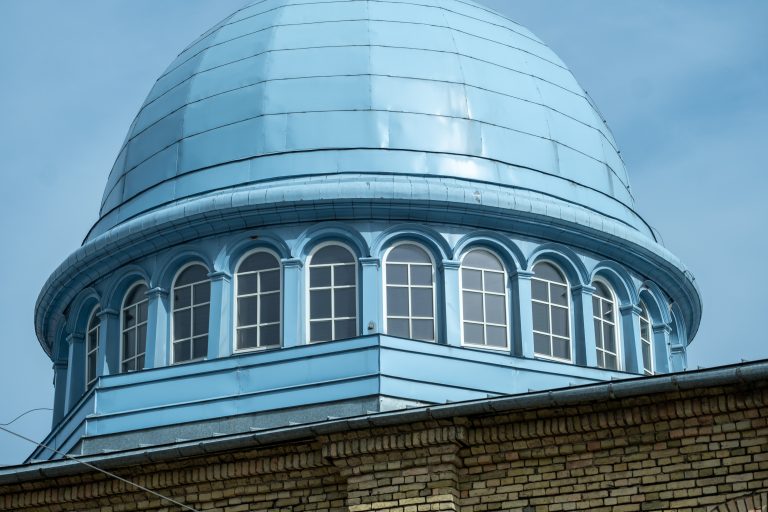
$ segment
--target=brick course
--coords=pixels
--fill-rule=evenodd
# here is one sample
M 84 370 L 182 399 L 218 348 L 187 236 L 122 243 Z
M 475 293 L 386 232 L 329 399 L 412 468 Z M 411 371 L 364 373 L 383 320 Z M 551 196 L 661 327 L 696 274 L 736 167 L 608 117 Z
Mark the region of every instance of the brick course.
M 363 428 L 313 436 L 267 447 L 244 444 L 240 450 L 133 465 L 111 470 L 121 476 L 201 510 L 250 511 L 378 511 L 401 512 L 442 511 L 642 511 L 659 510 L 768 511 L 768 381 L 746 383 L 605 400 L 591 400 L 560 406 L 494 412 L 490 400 L 487 414 L 412 422 L 392 422 L 392 426 Z M 84 468 L 73 475 L 31 478 L 21 483 L 0 485 L 0 511 L 173 511 L 180 509 L 123 483 Z

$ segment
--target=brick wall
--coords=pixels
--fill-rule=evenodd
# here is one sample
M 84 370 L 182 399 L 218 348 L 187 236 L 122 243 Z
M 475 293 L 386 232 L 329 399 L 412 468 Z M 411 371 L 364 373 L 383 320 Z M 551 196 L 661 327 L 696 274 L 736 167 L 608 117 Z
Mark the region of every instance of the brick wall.
M 394 418 L 388 427 L 372 427 L 306 437 L 258 449 L 251 440 L 238 450 L 193 457 L 167 457 L 162 461 L 112 469 L 121 476 L 201 510 L 252 511 L 467 511 L 559 511 L 563 510 L 620 511 L 671 510 L 768 511 L 768 383 L 760 381 L 616 399 L 583 401 L 564 406 L 493 412 L 493 401 L 488 401 L 487 413 L 411 423 Z M 175 511 L 181 509 L 93 471 L 81 471 L 58 477 L 28 477 L 23 483 L 0 485 L 0 511 Z

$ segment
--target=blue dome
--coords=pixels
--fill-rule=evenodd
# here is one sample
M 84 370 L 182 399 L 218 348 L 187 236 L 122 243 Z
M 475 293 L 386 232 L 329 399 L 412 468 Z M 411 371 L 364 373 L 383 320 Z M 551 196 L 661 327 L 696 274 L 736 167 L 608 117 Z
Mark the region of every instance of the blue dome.
M 448 177 L 505 186 L 512 190 L 544 193 L 550 201 L 600 214 L 648 235 L 650 230 L 634 212 L 627 174 L 611 134 L 585 93 L 559 58 L 527 29 L 478 4 L 456 0 L 404 0 L 396 3 L 353 0 L 320 4 L 303 0 L 264 0 L 244 8 L 211 29 L 181 53 L 157 81 L 133 123 L 108 180 L 99 220 L 90 235 L 90 239 L 142 214 L 201 194 L 270 181 L 331 174 L 406 175 L 438 179 Z

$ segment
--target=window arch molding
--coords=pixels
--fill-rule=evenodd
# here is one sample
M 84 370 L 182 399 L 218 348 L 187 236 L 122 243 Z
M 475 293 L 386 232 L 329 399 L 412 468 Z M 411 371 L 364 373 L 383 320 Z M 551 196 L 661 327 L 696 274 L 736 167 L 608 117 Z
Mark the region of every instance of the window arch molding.
M 617 307 L 623 307 L 639 303 L 639 295 L 635 288 L 631 277 L 625 269 L 616 263 L 611 261 L 604 261 L 597 264 L 593 270 L 591 276 L 590 283 L 600 280 L 604 281 L 610 286 L 618 301 Z
M 79 293 L 72 302 L 70 309 L 71 313 L 67 316 L 65 330 L 69 333 L 78 333 L 85 334 L 90 316 L 91 311 L 95 308 L 101 306 L 102 302 L 101 296 L 95 288 L 89 287 Z
M 221 271 L 226 273 L 231 276 L 234 276 L 242 261 L 251 254 L 259 250 L 265 250 L 272 253 L 280 260 L 292 258 L 292 254 L 284 240 L 269 233 L 263 233 L 259 232 L 257 236 L 253 235 L 241 236 L 231 239 L 225 243 L 215 258 L 211 267 L 213 272 Z
M 370 257 L 371 253 L 368 244 L 360 232 L 353 228 L 344 224 L 335 222 L 328 222 L 312 226 L 307 229 L 298 237 L 292 252 L 307 263 L 311 255 L 315 253 L 322 244 L 338 243 L 348 248 L 357 259 Z
M 358 336 L 361 330 L 360 319 L 362 308 L 362 302 L 360 253 L 352 246 L 339 239 L 318 239 L 311 246 L 305 260 L 306 277 L 305 282 L 305 331 L 307 344 L 319 343 Z M 319 252 L 330 247 L 340 247 L 351 255 L 352 262 L 341 262 L 318 264 L 319 266 L 328 268 L 328 282 L 313 284 L 313 269 L 317 268 L 314 259 Z M 327 292 L 330 296 L 331 315 L 313 318 L 313 292 L 318 293 Z M 336 300 L 341 290 L 354 290 L 354 315 L 348 310 L 342 313 L 336 309 L 339 305 Z M 339 267 L 346 267 L 354 265 L 354 281 L 347 280 L 339 282 L 337 275 Z M 330 337 L 313 334 L 313 324 L 331 324 Z M 352 336 L 344 335 L 337 332 L 337 322 L 350 324 L 354 318 L 354 327 Z
M 250 250 L 244 251 L 235 262 L 232 273 L 233 279 L 232 293 L 233 301 L 232 309 L 233 313 L 232 318 L 232 350 L 236 353 L 240 353 L 282 347 L 283 341 L 283 322 L 284 272 L 281 255 L 270 246 L 263 244 L 251 245 Z M 257 291 L 252 293 L 242 293 L 245 291 L 240 281 L 241 267 L 248 259 L 257 254 L 266 254 L 274 258 L 274 267 L 253 271 L 258 273 Z M 260 309 L 254 325 L 251 320 L 243 319 L 246 323 L 239 325 L 241 316 L 241 305 L 240 300 L 255 297 L 257 302 L 256 307 L 261 309 L 263 300 L 267 295 L 272 296 L 276 295 L 276 301 L 278 312 L 276 318 L 271 318 L 267 321 L 262 322 Z M 258 330 L 256 346 L 242 348 L 240 340 L 240 330 L 254 329 Z M 264 273 L 273 273 L 277 271 L 279 277 L 277 283 L 272 282 L 265 290 L 262 280 Z M 271 335 L 270 343 L 262 343 L 261 338 L 262 333 Z
M 193 259 L 177 267 L 168 287 L 169 295 L 169 339 L 168 354 L 167 358 L 171 365 L 201 360 L 207 357 L 210 331 L 211 281 L 209 277 L 210 268 L 204 261 Z M 196 282 L 185 284 L 179 284 L 179 280 L 185 272 L 196 267 L 202 268 L 203 272 Z M 182 327 L 176 323 L 181 321 L 180 316 L 185 316 L 185 312 L 189 312 L 189 335 L 177 338 Z M 189 342 L 190 357 L 185 357 L 181 354 L 176 354 L 178 344 Z M 189 302 L 177 299 L 176 294 L 179 289 L 189 290 Z M 205 334 L 195 331 L 201 319 L 205 323 L 199 327 L 204 328 Z M 204 343 L 201 339 L 205 337 Z
M 532 271 L 536 264 L 542 261 L 548 261 L 557 265 L 568 280 L 571 288 L 579 286 L 588 286 L 591 282 L 590 275 L 579 256 L 569 248 L 558 244 L 546 244 L 539 247 L 529 256 L 526 270 Z
M 103 308 L 119 312 L 122 308 L 123 301 L 127 292 L 131 288 L 138 282 L 144 282 L 150 289 L 151 278 L 149 274 L 142 268 L 136 265 L 129 265 L 120 269 L 113 277 L 107 285 L 108 292 L 103 295 L 103 300 L 102 304 Z
M 460 262 L 459 273 L 459 306 L 461 326 L 461 346 L 506 351 L 510 350 L 512 329 L 510 304 L 512 304 L 509 265 L 504 257 L 499 254 L 495 248 L 490 248 L 485 244 L 478 243 L 465 248 L 458 258 Z M 481 297 L 482 323 L 479 322 L 480 316 L 475 320 L 469 318 L 467 309 L 468 305 L 466 299 L 467 294 Z M 492 265 L 466 265 L 467 256 L 477 253 L 483 253 L 491 256 L 499 265 L 499 269 Z M 467 336 L 467 329 L 469 325 L 479 326 L 483 331 L 484 343 L 471 342 Z M 496 315 L 502 310 L 503 318 L 492 318 L 488 312 L 489 308 L 488 299 L 495 299 L 497 303 L 501 300 L 501 308 L 497 309 Z M 504 330 L 504 344 L 490 343 L 488 330 L 493 329 L 499 333 L 502 325 Z M 465 271 L 471 272 L 481 278 L 477 286 L 469 286 L 465 279 Z M 495 279 L 494 283 L 489 282 L 492 275 Z
M 444 260 L 453 260 L 454 252 L 443 236 L 439 233 L 426 226 L 408 225 L 397 225 L 391 227 L 380 234 L 371 245 L 371 253 L 374 258 L 379 258 L 383 262 L 386 255 L 391 249 L 392 246 L 405 242 L 411 242 L 424 247 L 431 256 L 434 262 L 439 265 Z
M 479 232 L 463 237 L 455 246 L 453 250 L 457 260 L 461 261 L 467 253 L 479 249 L 485 250 L 492 253 L 501 260 L 509 275 L 513 275 L 520 269 L 524 268 L 526 259 L 523 253 L 517 245 L 511 240 L 500 236 L 494 233 L 484 232 Z
M 174 250 L 164 258 L 158 266 L 158 270 L 152 276 L 151 280 L 152 286 L 161 288 L 170 292 L 178 277 L 183 271 L 191 265 L 198 264 L 206 268 L 210 274 L 214 268 L 211 258 L 203 252 L 192 248 L 182 248 Z
M 388 303 L 388 288 L 403 286 L 394 284 L 390 285 L 388 277 L 389 269 L 389 257 L 394 250 L 402 246 L 412 245 L 423 251 L 428 257 L 432 272 L 431 278 L 432 298 L 432 339 L 426 341 L 439 342 L 441 334 L 441 319 L 444 315 L 444 303 L 442 289 L 441 267 L 435 253 L 430 246 L 423 243 L 421 239 L 404 236 L 398 236 L 384 249 L 381 257 L 382 267 L 382 308 L 384 322 L 382 332 L 393 335 L 389 325 L 391 316 L 397 317 L 402 315 L 392 315 Z M 409 309 L 407 317 L 409 322 L 409 333 L 411 338 L 413 334 L 412 320 L 427 317 L 423 315 L 414 315 L 410 303 L 411 284 L 409 284 Z M 414 287 L 421 288 L 421 284 Z

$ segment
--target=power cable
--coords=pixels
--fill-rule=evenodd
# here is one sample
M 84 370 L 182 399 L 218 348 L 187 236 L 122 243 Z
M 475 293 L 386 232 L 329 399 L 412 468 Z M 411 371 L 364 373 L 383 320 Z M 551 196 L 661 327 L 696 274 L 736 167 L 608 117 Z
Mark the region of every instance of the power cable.
M 116 479 L 126 484 L 134 487 L 180 507 L 185 510 L 193 512 L 202 512 L 159 493 L 135 483 L 108 471 L 97 467 L 89 463 L 78 459 L 60 451 L 33 440 L 27 437 L 12 431 L 0 424 L 0 430 L 60 455 L 67 459 L 104 474 L 111 478 Z M 27 413 L 23 413 L 20 417 Z
M 22 413 L 15 418 L 9 422 L 5 423 L 0 423 L 0 426 L 8 426 L 30 413 L 38 411 L 52 411 L 52 409 L 50 408 L 43 407 L 39 408 L 34 408 Z

